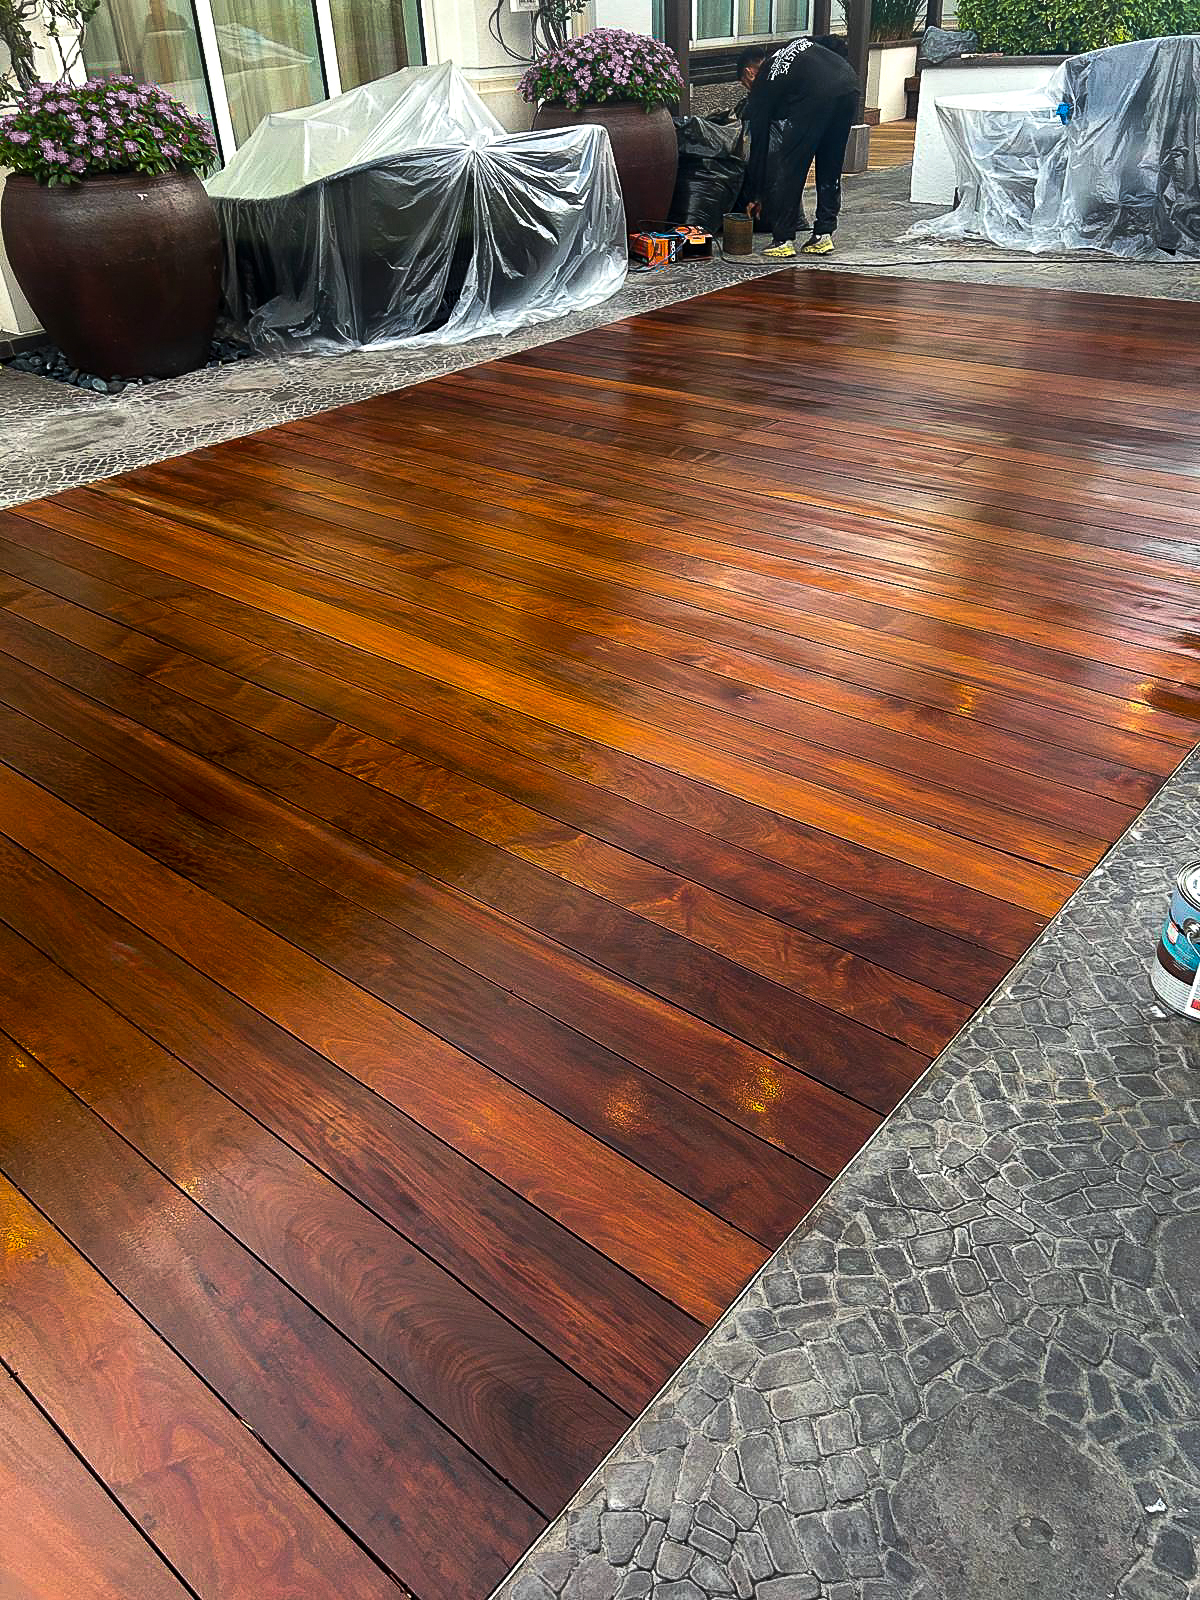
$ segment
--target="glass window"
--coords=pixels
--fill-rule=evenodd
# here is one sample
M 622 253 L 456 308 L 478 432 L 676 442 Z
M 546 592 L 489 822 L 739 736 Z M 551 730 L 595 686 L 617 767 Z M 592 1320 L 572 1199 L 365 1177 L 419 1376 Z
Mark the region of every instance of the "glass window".
M 141 81 L 156 82 L 198 114 L 212 120 L 212 112 L 196 27 L 189 0 L 108 0 L 93 16 L 83 39 L 82 60 L 89 74 L 98 77 L 127 73 Z
M 416 0 L 329 0 L 342 88 L 349 89 L 389 74 L 407 65 L 420 65 L 422 58 L 420 27 Z
M 733 0 L 694 0 L 694 40 L 699 41 L 721 40 L 754 37 L 791 37 L 807 32 L 809 24 L 809 0 L 736 0 L 736 7 Z M 655 12 L 656 24 L 659 13 Z
M 738 0 L 738 36 L 767 35 L 771 33 L 771 0 Z
M 733 0 L 696 0 L 696 24 L 695 37 L 700 40 L 731 37 L 733 32 Z
M 810 13 L 808 0 L 774 0 L 774 13 L 773 32 L 793 36 L 808 33 L 810 26 Z
M 243 142 L 266 114 L 312 104 L 325 96 L 314 12 L 308 0 L 211 0 L 224 81 L 236 140 Z

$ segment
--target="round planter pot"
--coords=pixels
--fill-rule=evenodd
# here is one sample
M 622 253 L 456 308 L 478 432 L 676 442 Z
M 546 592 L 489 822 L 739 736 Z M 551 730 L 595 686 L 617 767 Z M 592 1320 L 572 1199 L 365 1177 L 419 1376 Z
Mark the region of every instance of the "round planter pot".
M 48 187 L 27 176 L 8 176 L 0 202 L 0 230 L 17 281 L 48 335 L 74 366 L 100 377 L 174 376 L 206 362 L 218 312 L 221 261 L 220 238 L 213 205 L 196 175 L 175 173 L 160 176 L 102 175 L 77 184 Z
M 622 192 L 628 227 L 632 232 L 645 225 L 660 225 L 666 221 L 674 191 L 678 161 L 677 138 L 671 112 L 663 105 L 648 111 L 634 102 L 612 102 L 571 109 L 560 103 L 549 103 L 538 108 L 533 126 L 540 129 L 596 123 L 608 129 Z

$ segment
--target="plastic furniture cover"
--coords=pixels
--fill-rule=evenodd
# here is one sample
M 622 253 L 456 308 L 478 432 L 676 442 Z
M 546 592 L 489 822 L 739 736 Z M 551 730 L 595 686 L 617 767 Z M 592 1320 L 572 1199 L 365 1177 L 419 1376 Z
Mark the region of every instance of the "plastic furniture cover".
M 938 113 L 955 162 L 960 199 L 947 215 L 914 224 L 906 238 L 949 240 L 981 238 L 1010 249 L 1033 252 L 1096 251 L 1132 259 L 1200 258 L 1200 35 L 1123 44 L 1066 60 L 1042 90 L 954 97 L 938 103 Z
M 453 65 L 404 70 L 311 107 L 269 115 L 208 185 L 223 236 L 225 315 L 261 351 L 328 350 L 420 342 L 451 343 L 510 331 L 600 303 L 618 290 L 627 274 L 626 222 L 608 134 L 601 127 L 583 126 L 517 135 L 507 134 Z

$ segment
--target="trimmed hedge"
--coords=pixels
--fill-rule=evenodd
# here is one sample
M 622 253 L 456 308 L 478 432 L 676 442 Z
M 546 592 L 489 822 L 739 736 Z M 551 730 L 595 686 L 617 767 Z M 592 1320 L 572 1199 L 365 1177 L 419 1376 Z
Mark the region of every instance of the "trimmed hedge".
M 981 50 L 1015 55 L 1066 54 L 1092 50 L 1137 39 L 1200 32 L 1200 0 L 958 0 L 958 27 L 975 30 L 979 37 Z

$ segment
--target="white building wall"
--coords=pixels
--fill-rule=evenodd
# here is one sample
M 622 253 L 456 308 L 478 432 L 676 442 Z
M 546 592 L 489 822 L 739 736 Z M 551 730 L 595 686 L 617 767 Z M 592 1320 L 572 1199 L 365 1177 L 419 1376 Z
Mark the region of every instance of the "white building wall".
M 520 97 L 516 89 L 525 68 L 508 57 L 489 29 L 489 18 L 496 0 L 421 0 L 427 59 L 431 65 L 454 61 L 500 122 L 511 131 L 525 131 L 530 125 L 533 110 Z M 505 38 L 516 48 L 524 51 L 530 38 L 530 22 L 527 13 L 511 11 L 507 1 L 502 21 Z
M 906 81 L 916 73 L 917 48 L 915 44 L 897 44 L 885 46 L 873 45 L 869 53 L 866 105 L 879 111 L 881 123 L 904 121 L 907 115 Z

